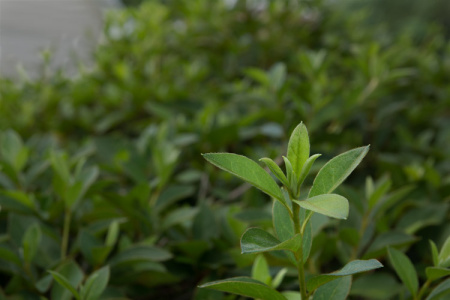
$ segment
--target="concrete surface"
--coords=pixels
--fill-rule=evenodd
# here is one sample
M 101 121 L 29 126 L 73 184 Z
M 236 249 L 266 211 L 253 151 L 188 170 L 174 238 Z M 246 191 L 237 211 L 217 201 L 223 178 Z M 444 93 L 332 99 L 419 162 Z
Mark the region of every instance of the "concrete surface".
M 42 63 L 40 52 L 48 48 L 52 52 L 51 67 L 54 70 L 62 67 L 68 74 L 75 72 L 76 66 L 75 60 L 79 59 L 85 63 L 89 62 L 90 55 L 100 35 L 102 23 L 102 9 L 117 7 L 114 0 L 0 0 L 0 75 L 11 77 L 17 76 L 17 68 L 20 64 L 31 77 L 36 76 Z

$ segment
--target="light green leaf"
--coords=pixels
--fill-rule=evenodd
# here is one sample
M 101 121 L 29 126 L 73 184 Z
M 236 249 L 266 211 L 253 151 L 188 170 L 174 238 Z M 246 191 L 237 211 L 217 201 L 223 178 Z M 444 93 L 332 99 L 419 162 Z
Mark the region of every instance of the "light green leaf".
M 203 155 L 204 158 L 214 165 L 248 182 L 272 197 L 280 201 L 284 202 L 283 196 L 279 187 L 270 175 L 261 167 L 255 162 L 244 156 L 230 153 L 208 153 Z
M 76 290 L 75 287 L 73 287 L 66 277 L 65 277 L 59 273 L 54 271 L 48 271 L 52 276 L 56 282 L 57 282 L 63 287 L 72 293 L 73 296 L 78 300 L 80 300 L 80 296 Z
M 274 289 L 256 280 L 246 277 L 236 277 L 212 282 L 201 285 L 200 288 L 207 288 L 239 295 L 247 297 L 251 297 L 256 299 L 267 300 L 286 300 L 286 298 L 281 294 Z
M 450 267 L 450 236 L 448 236 L 444 244 L 441 249 L 438 257 L 439 261 L 439 266 L 442 267 L 447 268 L 445 267 Z
M 88 277 L 84 286 L 81 291 L 81 300 L 97 300 L 105 289 L 109 280 L 110 272 L 109 266 L 106 266 L 96 271 Z
M 56 173 L 61 179 L 63 182 L 65 186 L 70 185 L 72 179 L 69 170 L 69 164 L 68 159 L 66 154 L 56 152 L 52 151 L 50 155 L 50 161 L 53 169 Z
M 394 248 L 388 248 L 388 253 L 389 259 L 401 281 L 404 283 L 412 295 L 416 295 L 418 290 L 418 279 L 416 271 L 411 261 L 405 254 Z
M 273 66 L 272 66 L 268 73 L 268 76 L 269 82 L 272 88 L 276 91 L 277 91 L 282 87 L 286 77 L 286 67 L 284 63 L 277 63 Z
M 431 280 L 435 280 L 445 276 L 450 275 L 450 269 L 446 268 L 438 267 L 427 267 L 426 270 L 426 274 L 428 279 Z
M 271 234 L 261 229 L 257 228 L 250 228 L 242 235 L 241 242 L 241 249 L 242 253 L 258 253 L 270 251 L 283 250 L 287 250 L 293 252 L 299 251 L 301 244 L 301 234 L 296 235 L 289 239 L 285 241 L 281 242 Z
M 302 201 L 292 200 L 296 203 L 305 209 L 322 214 L 327 216 L 336 218 L 341 219 L 346 219 L 348 215 L 349 211 L 349 205 L 348 201 L 345 197 L 335 194 L 322 194 Z
M 308 133 L 306 126 L 301 122 L 293 131 L 289 140 L 287 153 L 287 157 L 291 163 L 294 172 L 297 176 L 296 181 L 298 181 L 304 164 L 309 157 L 310 151 L 310 145 Z
M 383 177 L 377 184 L 373 191 L 370 194 L 368 198 L 369 208 L 373 208 L 386 193 L 390 188 L 392 184 L 391 180 L 387 177 Z
M 316 154 L 308 158 L 303 166 L 303 167 L 300 174 L 298 184 L 297 191 L 299 191 L 302 184 L 309 173 L 312 166 L 317 158 L 321 156 L 321 154 Z
M 347 299 L 347 297 L 350 291 L 352 280 L 351 276 L 345 276 L 337 279 L 333 281 L 327 283 L 318 288 L 314 294 L 313 300 L 343 300 Z
M 117 220 L 113 220 L 115 221 L 112 221 L 108 228 L 108 230 L 107 235 L 105 241 L 105 246 L 114 246 L 117 241 L 119 233 L 120 227 L 119 221 Z
M 437 286 L 429 295 L 426 299 L 427 300 L 432 300 L 449 299 L 447 298 L 450 294 L 450 278 L 449 278 Z
M 281 294 L 288 300 L 302 300 L 300 292 L 294 291 L 285 291 Z
M 331 193 L 334 190 L 346 179 L 362 160 L 369 150 L 369 146 L 365 146 L 347 151 L 333 158 L 324 165 L 317 175 L 308 196 L 310 198 L 318 195 Z
M 339 277 L 351 275 L 383 267 L 383 265 L 378 261 L 374 259 L 368 260 L 356 260 L 351 262 L 347 264 L 340 270 L 331 273 L 314 276 L 307 281 L 307 288 L 309 292 L 313 292 L 315 290 L 319 287 L 329 282 L 339 278 Z
M 287 178 L 288 184 L 289 182 L 288 189 L 293 193 L 294 197 L 297 193 L 297 176 L 294 171 L 291 163 L 290 163 L 289 159 L 283 156 L 283 159 L 285 163 Z
M 435 243 L 431 240 L 429 240 L 431 252 L 433 261 L 433 264 L 436 268 L 439 264 L 439 255 L 437 247 Z
M 261 158 L 260 161 L 264 162 L 266 165 L 270 170 L 280 181 L 284 186 L 289 187 L 289 184 L 287 179 L 285 175 L 281 169 L 272 159 L 268 158 Z
M 271 284 L 271 277 L 268 264 L 266 258 L 265 260 L 264 255 L 260 254 L 256 258 L 253 264 L 252 269 L 252 278 L 259 281 L 264 283 L 270 286 Z
M 272 287 L 276 289 L 277 288 L 280 286 L 284 278 L 287 273 L 288 269 L 286 268 L 282 268 L 276 275 L 274 278 L 272 282 Z
M 14 170 L 17 173 L 21 171 L 25 165 L 28 159 L 29 151 L 25 146 L 24 148 L 23 142 L 21 138 L 14 130 L 8 130 L 2 134 L 0 142 L 1 143 L 0 148 L 0 152 L 2 159 L 8 163 Z

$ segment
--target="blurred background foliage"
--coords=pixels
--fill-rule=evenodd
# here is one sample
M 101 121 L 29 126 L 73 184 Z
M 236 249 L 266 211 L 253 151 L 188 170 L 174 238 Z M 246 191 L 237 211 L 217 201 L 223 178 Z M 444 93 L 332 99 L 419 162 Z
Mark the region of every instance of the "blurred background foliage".
M 440 250 L 450 232 L 448 207 L 450 193 L 450 75 L 448 1 L 370 1 L 364 4 L 354 1 L 212 1 L 201 0 L 125 1 L 126 8 L 109 13 L 106 19 L 101 43 L 94 53 L 94 65 L 80 65 L 77 77 L 67 77 L 62 69 L 52 76 L 44 64 L 41 76 L 37 80 L 0 78 L 0 122 L 1 138 L 0 161 L 0 299 L 71 299 L 71 292 L 55 282 L 47 270 L 58 272 L 86 299 L 236 299 L 228 296 L 195 288 L 201 283 L 228 276 L 250 274 L 254 256 L 240 255 L 239 237 L 248 226 L 270 227 L 270 199 L 223 172 L 218 172 L 201 158 L 200 153 L 225 151 L 243 154 L 253 159 L 265 157 L 281 160 L 291 130 L 302 120 L 309 129 L 312 153 L 322 153 L 314 172 L 329 158 L 353 147 L 370 144 L 370 153 L 341 190 L 351 202 L 350 220 L 339 222 L 318 217 L 314 222 L 314 240 L 309 273 L 335 271 L 351 258 L 377 258 L 385 264 L 384 270 L 354 279 L 350 296 L 366 299 L 395 299 L 410 296 L 387 262 L 386 246 L 395 247 L 405 252 L 414 262 L 422 283 L 426 280 L 425 267 L 432 264 L 428 240 L 433 240 Z M 101 294 L 89 297 L 88 285 L 99 278 L 106 282 Z M 281 258 L 268 255 L 274 274 L 288 264 Z M 280 288 L 295 289 L 295 273 L 288 272 Z M 440 282 L 432 281 L 427 293 Z

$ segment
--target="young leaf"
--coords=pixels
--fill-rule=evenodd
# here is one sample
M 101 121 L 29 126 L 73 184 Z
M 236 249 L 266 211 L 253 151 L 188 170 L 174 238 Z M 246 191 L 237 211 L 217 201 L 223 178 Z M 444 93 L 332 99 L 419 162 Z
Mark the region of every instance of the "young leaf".
M 366 146 L 347 151 L 333 158 L 324 165 L 317 175 L 310 190 L 308 198 L 323 194 L 327 194 L 330 193 L 340 185 L 350 174 L 357 166 L 368 152 L 370 146 Z
M 450 235 L 446 240 L 440 251 L 438 258 L 439 260 L 439 266 L 445 268 L 450 266 Z
M 449 299 L 447 298 L 450 294 L 450 278 L 449 278 L 437 286 L 429 295 L 426 299 L 427 300 L 440 300 Z
M 374 259 L 368 260 L 356 260 L 351 262 L 347 264 L 340 270 L 331 273 L 314 276 L 307 281 L 307 287 L 308 291 L 312 292 L 321 286 L 340 277 L 345 276 L 351 275 L 383 267 L 383 265 L 378 261 Z
M 272 197 L 280 201 L 285 202 L 279 187 L 270 175 L 261 167 L 255 162 L 244 156 L 230 153 L 207 153 L 202 156 L 214 165 L 248 182 Z
M 295 195 L 297 194 L 297 176 L 294 171 L 292 165 L 289 160 L 289 159 L 283 156 L 283 159 L 285 163 L 286 170 L 287 176 L 287 180 L 289 184 L 288 187 L 291 192 Z
M 321 154 L 316 154 L 308 158 L 303 166 L 303 167 L 300 174 L 297 189 L 297 191 L 299 191 L 302 184 L 305 179 L 309 173 L 312 166 L 317 158 L 321 156 Z
M 301 122 L 293 131 L 289 140 L 287 153 L 287 157 L 291 163 L 294 172 L 297 176 L 296 181 L 298 181 L 304 164 L 309 157 L 310 151 L 310 145 L 308 133 L 306 126 Z
M 268 158 L 261 158 L 260 161 L 264 162 L 266 165 L 270 170 L 280 181 L 284 186 L 289 187 L 289 184 L 287 179 L 285 175 L 282 171 L 281 169 L 272 159 Z
M 338 278 L 339 279 L 335 280 L 327 283 L 318 288 L 314 294 L 313 300 L 343 300 L 347 299 L 348 294 L 349 294 L 352 281 L 351 275 Z
M 252 278 L 268 285 L 271 285 L 271 278 L 269 268 L 267 261 L 264 257 L 265 256 L 261 254 L 256 257 L 256 258 L 253 264 L 252 271 Z
M 276 288 L 280 287 L 279 286 L 282 282 L 288 270 L 287 268 L 283 268 L 277 273 L 272 282 L 272 287 L 276 289 Z
M 287 250 L 293 252 L 298 251 L 301 245 L 301 238 L 302 238 L 300 234 L 296 235 L 289 239 L 285 241 L 281 242 L 269 233 L 261 229 L 257 228 L 249 228 L 243 235 L 241 239 L 241 249 L 242 253 L 258 253 L 270 251 L 283 250 Z
M 308 210 L 322 214 L 327 216 L 336 218 L 341 219 L 346 219 L 348 215 L 349 209 L 349 204 L 347 199 L 342 196 L 335 194 L 322 194 L 302 201 L 292 200 L 296 203 L 303 208 Z
M 446 268 L 438 267 L 427 267 L 426 269 L 426 273 L 427 279 L 431 280 L 435 280 L 445 276 L 450 275 L 450 269 Z
M 80 300 L 80 296 L 78 292 L 76 290 L 66 278 L 57 272 L 53 271 L 47 271 L 51 274 L 55 281 L 56 281 L 63 287 L 70 291 L 77 300 Z
M 433 261 L 433 264 L 436 268 L 439 264 L 439 255 L 437 247 L 435 243 L 431 240 L 429 240 L 431 252 Z
M 105 246 L 114 246 L 117 241 L 119 233 L 120 227 L 119 221 L 117 220 L 113 220 L 115 221 L 112 221 L 108 228 L 108 230 L 107 235 L 105 241 Z
M 105 266 L 92 274 L 88 277 L 84 286 L 81 290 L 81 296 L 82 300 L 94 300 L 98 299 L 105 289 L 109 280 L 110 272 L 109 266 Z
M 401 281 L 404 283 L 412 295 L 416 295 L 418 290 L 418 279 L 416 271 L 411 261 L 405 254 L 394 248 L 388 248 L 389 259 Z
M 251 297 L 256 299 L 267 300 L 286 300 L 286 298 L 281 294 L 274 289 L 259 281 L 246 277 L 236 277 L 227 279 L 211 282 L 198 286 L 201 288 L 207 288 L 239 295 L 247 297 Z
M 295 233 L 294 229 L 294 225 L 289 213 L 288 209 L 278 201 L 274 201 L 273 206 L 272 215 L 273 221 L 273 225 L 277 236 L 279 240 L 283 242 L 293 237 Z M 286 252 L 286 254 L 291 263 L 295 266 L 297 262 L 296 261 L 294 254 L 290 252 Z

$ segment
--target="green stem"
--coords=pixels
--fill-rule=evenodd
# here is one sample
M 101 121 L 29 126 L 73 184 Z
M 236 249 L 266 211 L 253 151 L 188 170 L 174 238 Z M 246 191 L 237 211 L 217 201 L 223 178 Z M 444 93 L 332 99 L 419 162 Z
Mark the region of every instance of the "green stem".
M 306 289 L 306 284 L 304 268 L 303 251 L 303 239 L 302 224 L 300 224 L 300 206 L 299 206 L 295 204 L 293 206 L 293 217 L 295 234 L 301 234 L 302 236 L 301 243 L 299 251 L 295 256 L 297 261 L 297 266 L 298 274 L 299 286 L 301 297 L 301 299 L 305 299 L 306 300 L 308 297 Z
M 70 226 L 71 218 L 71 214 L 70 209 L 66 209 L 65 211 L 64 220 L 63 234 L 61 248 L 61 259 L 64 260 L 66 256 L 67 252 L 69 236 Z
M 429 286 L 431 282 L 431 280 L 427 280 L 423 285 L 419 291 L 419 292 L 415 298 L 415 299 L 420 300 L 421 300 L 422 297 L 425 292 Z

